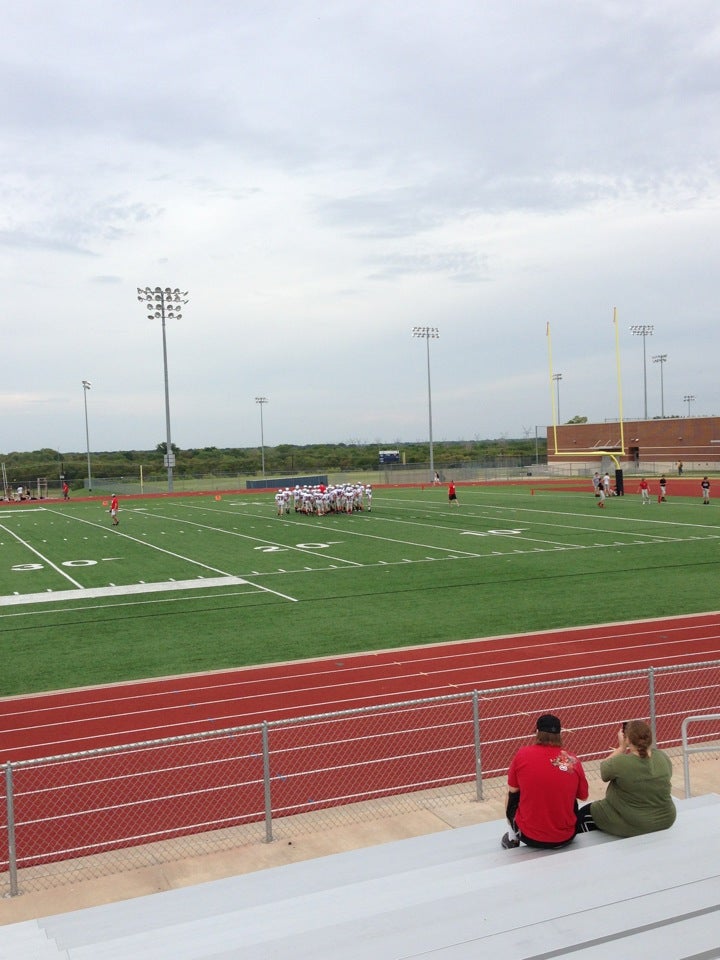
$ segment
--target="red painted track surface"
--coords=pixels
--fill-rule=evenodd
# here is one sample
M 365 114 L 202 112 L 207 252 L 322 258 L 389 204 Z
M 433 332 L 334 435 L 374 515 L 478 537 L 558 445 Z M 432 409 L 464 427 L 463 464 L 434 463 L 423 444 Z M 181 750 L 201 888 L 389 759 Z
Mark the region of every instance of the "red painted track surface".
M 185 744 L 117 751 L 107 756 L 47 764 L 17 770 L 15 782 L 18 853 L 23 865 L 263 818 L 263 768 L 259 730 L 213 737 L 214 731 L 272 721 L 543 681 L 720 660 L 720 613 L 590 627 L 294 663 L 0 700 L 0 761 L 18 761 L 199 733 L 211 735 Z M 272 730 L 272 787 L 274 816 L 467 779 L 475 764 L 469 697 L 457 701 L 389 711 L 383 710 L 337 722 L 327 720 L 284 725 Z M 552 707 L 572 716 L 577 746 L 606 749 L 608 719 L 627 714 L 647 715 L 647 681 L 634 679 L 569 685 L 552 691 Z M 483 699 L 483 774 L 499 776 L 507 767 L 519 726 L 531 728 L 531 718 L 544 710 L 548 692 L 510 690 Z M 677 736 L 680 717 L 692 711 L 685 688 L 684 676 L 665 690 L 657 737 Z M 705 701 L 716 703 L 718 670 L 700 678 Z M 599 705 L 607 726 L 599 724 Z
M 569 629 L 282 664 L 5 699 L 0 700 L 0 762 L 16 761 L 257 723 L 468 691 L 600 673 L 720 660 L 720 612 L 700 615 Z

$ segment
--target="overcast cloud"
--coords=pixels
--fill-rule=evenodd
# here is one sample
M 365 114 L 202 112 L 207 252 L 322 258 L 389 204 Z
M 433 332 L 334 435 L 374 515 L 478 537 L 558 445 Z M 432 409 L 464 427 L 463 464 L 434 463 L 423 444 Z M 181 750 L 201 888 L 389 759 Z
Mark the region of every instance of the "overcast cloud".
M 323 0 L 28 0 L 2 3 L 0 47 L 0 260 L 3 326 L 0 450 L 86 449 L 82 380 L 89 379 L 88 414 L 92 450 L 147 449 L 166 439 L 161 328 L 137 301 L 137 286 L 179 287 L 190 292 L 183 319 L 167 325 L 172 438 L 179 447 L 259 445 L 259 395 L 269 398 L 263 412 L 265 444 L 350 441 L 391 443 L 428 438 L 426 343 L 410 334 L 414 325 L 437 326 L 440 338 L 430 342 L 434 439 L 519 437 L 552 422 L 546 324 L 550 322 L 553 370 L 560 374 L 560 421 L 580 414 L 599 421 L 619 417 L 613 308 L 618 310 L 624 417 L 644 416 L 643 344 L 650 418 L 662 412 L 658 355 L 662 353 L 665 414 L 720 415 L 718 253 L 720 249 L 720 8 L 715 0 L 517 0 Z M 628 328 L 641 323 L 655 326 L 645 343 Z

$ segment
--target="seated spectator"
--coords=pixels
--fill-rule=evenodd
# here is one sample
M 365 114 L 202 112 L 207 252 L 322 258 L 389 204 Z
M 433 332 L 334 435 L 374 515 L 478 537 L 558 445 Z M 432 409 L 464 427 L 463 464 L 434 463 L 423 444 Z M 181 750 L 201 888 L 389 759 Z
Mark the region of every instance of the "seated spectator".
M 582 807 L 578 814 L 578 833 L 598 829 L 622 838 L 666 829 L 674 824 L 676 817 L 676 809 L 671 794 L 672 763 L 667 754 L 661 750 L 651 748 L 652 734 L 650 727 L 645 721 L 627 722 L 618 732 L 618 745 L 600 765 L 601 780 L 608 783 L 605 798 Z
M 577 800 L 586 801 L 589 792 L 587 780 L 579 759 L 564 749 L 562 743 L 560 719 L 547 713 L 537 719 L 535 743 L 519 749 L 512 761 L 508 773 L 508 797 L 506 815 L 511 829 L 502 837 L 501 844 L 506 849 L 517 847 L 522 843 L 535 848 L 558 848 L 569 844 L 576 834 Z

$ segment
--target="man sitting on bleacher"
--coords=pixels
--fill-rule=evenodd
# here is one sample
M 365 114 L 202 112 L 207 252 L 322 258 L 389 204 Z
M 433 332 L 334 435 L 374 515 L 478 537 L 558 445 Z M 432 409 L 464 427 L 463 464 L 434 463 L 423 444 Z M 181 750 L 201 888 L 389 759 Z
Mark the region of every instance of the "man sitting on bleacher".
M 510 829 L 501 839 L 502 846 L 507 849 L 518 847 L 521 842 L 536 848 L 559 848 L 571 843 L 575 835 L 577 801 L 587 800 L 589 792 L 587 780 L 580 760 L 563 748 L 560 719 L 546 713 L 537 719 L 535 743 L 519 749 L 512 761 L 508 773 L 508 797 L 506 813 Z

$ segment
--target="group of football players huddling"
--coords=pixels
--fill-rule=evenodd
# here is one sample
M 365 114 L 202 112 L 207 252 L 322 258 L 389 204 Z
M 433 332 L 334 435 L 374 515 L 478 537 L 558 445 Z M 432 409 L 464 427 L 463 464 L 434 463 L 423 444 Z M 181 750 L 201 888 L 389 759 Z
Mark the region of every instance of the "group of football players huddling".
M 282 516 L 291 513 L 291 506 L 295 513 L 318 516 L 343 513 L 348 514 L 364 510 L 370 512 L 372 507 L 372 488 L 371 484 L 353 483 L 334 485 L 296 485 L 293 490 L 289 487 L 278 490 L 275 495 L 277 515 Z

